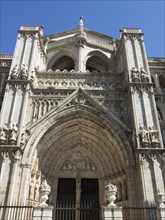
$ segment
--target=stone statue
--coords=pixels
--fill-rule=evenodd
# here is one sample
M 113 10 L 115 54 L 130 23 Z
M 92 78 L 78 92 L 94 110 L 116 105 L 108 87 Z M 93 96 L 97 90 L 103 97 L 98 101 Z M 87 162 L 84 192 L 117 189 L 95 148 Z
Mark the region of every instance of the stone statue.
M 133 67 L 131 69 L 132 77 L 132 81 L 137 82 L 141 81 L 140 80 L 139 76 L 139 72 L 137 68 Z
M 21 64 L 20 78 L 23 80 L 26 80 L 28 77 L 28 66 L 24 64 Z
M 153 145 L 159 145 L 158 136 L 158 132 L 155 128 L 154 130 L 154 127 L 149 127 L 149 134 L 150 140 Z
M 18 128 L 16 124 L 17 123 L 13 123 L 13 125 L 10 125 L 9 128 L 9 144 L 16 144 L 17 136 Z
M 156 197 L 158 204 L 158 206 L 161 208 L 165 207 L 165 203 L 164 205 L 165 199 L 165 193 L 162 193 L 160 188 L 159 187 L 156 195 Z
M 143 146 L 146 146 L 144 147 L 148 146 L 149 142 L 148 131 L 144 129 L 144 128 L 140 123 L 139 125 L 139 132 L 140 140 Z
M 142 66 L 140 69 L 141 77 L 141 81 L 144 82 L 148 82 L 149 80 L 149 79 L 146 72 Z
M 17 79 L 20 73 L 20 65 L 19 64 L 15 65 L 15 66 L 12 71 L 11 74 L 11 79 Z
M 44 179 L 41 184 L 40 189 L 39 187 L 40 197 L 40 201 L 39 205 L 45 207 L 43 206 L 48 206 L 46 203 L 47 199 L 48 201 L 48 196 L 51 190 L 50 186 L 48 185 L 46 179 Z
M 116 199 L 117 187 L 114 185 L 109 183 L 109 184 L 105 186 L 105 193 L 108 205 L 107 203 L 108 208 L 109 207 L 115 207 L 118 205 L 114 204 L 114 202 Z
M 8 129 L 6 125 L 5 125 L 1 127 L 0 128 L 0 144 L 6 144 L 7 140 L 7 131 Z

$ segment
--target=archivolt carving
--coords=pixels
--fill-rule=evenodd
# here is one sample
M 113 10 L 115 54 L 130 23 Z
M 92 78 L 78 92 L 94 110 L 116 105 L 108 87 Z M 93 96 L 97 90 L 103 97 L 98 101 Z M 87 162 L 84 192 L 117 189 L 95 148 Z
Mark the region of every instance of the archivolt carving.
M 39 169 L 39 161 L 37 157 L 37 151 L 35 150 L 33 154 L 31 165 L 31 176 L 29 182 L 29 200 L 28 198 L 29 205 L 36 205 L 38 203 L 39 199 L 39 189 L 41 181 L 41 173 Z

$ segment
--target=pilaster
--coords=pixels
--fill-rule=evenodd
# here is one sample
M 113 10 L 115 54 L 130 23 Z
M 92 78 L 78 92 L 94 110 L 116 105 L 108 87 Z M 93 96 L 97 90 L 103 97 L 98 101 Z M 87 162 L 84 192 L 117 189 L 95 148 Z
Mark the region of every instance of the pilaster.
M 34 209 L 33 216 L 33 220 L 52 220 L 52 213 L 53 207 L 49 206 L 47 207 L 35 207 Z

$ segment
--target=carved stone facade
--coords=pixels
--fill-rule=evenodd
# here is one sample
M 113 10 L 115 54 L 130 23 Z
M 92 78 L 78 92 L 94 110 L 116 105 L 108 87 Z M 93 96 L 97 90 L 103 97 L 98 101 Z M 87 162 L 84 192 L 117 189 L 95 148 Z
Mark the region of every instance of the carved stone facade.
M 27 26 L 22 26 L 19 31 L 14 55 L 0 55 L 0 84 L 1 104 L 0 143 L 1 157 L 0 161 L 1 171 L 0 204 L 5 205 L 36 205 L 45 203 L 47 199 L 40 199 L 40 186 L 44 177 L 50 187 L 48 204 L 56 206 L 60 179 L 76 179 L 76 204 L 80 204 L 81 184 L 82 179 L 93 179 L 98 181 L 99 191 L 99 206 L 103 205 L 106 201 L 104 189 L 109 182 L 117 187 L 116 200 L 115 204 L 120 205 L 139 203 L 154 202 L 159 188 L 161 192 L 165 192 L 165 58 L 147 58 L 141 29 L 123 29 L 119 40 L 84 28 L 83 21 L 81 17 L 79 27 L 62 33 L 43 36 L 43 27 Z

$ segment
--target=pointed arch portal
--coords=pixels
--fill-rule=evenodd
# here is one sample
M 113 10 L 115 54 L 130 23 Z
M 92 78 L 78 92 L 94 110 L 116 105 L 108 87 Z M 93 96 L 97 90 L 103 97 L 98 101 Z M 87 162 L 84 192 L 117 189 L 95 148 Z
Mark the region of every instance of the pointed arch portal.
M 53 109 L 50 113 L 46 115 L 30 128 L 32 135 L 27 145 L 26 150 L 24 153 L 24 158 L 32 158 L 33 152 L 36 152 L 41 172 L 46 178 L 52 189 L 49 201 L 53 206 L 55 206 L 64 198 L 63 193 L 67 194 L 71 200 L 74 198 L 74 204 L 81 204 L 83 198 L 87 200 L 90 198 L 96 199 L 95 204 L 100 205 L 104 204 L 104 185 L 108 182 L 118 185 L 119 193 L 119 201 L 123 200 L 123 202 L 127 200 L 127 179 L 128 179 L 126 166 L 133 161 L 131 148 L 123 131 L 125 128 L 115 120 L 114 116 L 107 114 L 105 110 L 83 91 L 77 91 L 64 101 L 57 109 Z M 83 194 L 84 184 L 89 184 L 89 188 L 94 187 L 95 191 L 92 196 L 88 197 L 89 190 Z M 73 189 L 71 194 L 69 185 L 71 181 Z M 63 192 L 59 190 L 62 188 Z

